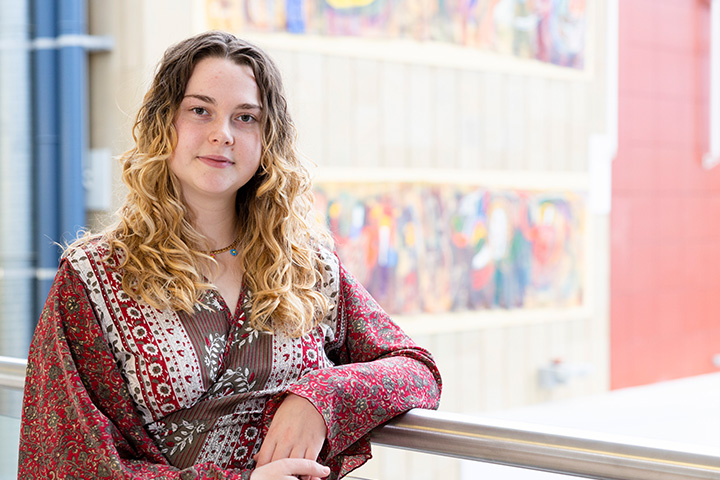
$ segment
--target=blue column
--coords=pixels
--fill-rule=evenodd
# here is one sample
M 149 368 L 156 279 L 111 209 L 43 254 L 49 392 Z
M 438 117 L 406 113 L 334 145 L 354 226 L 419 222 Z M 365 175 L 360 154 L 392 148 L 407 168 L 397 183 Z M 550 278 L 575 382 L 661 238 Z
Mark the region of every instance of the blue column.
M 49 291 L 52 280 L 52 276 L 58 265 L 59 250 L 55 243 L 59 241 L 59 171 L 58 80 L 58 72 L 56 43 L 57 29 L 57 15 L 56 0 L 33 0 L 32 18 L 34 26 L 33 89 L 34 164 L 35 200 L 35 243 L 37 276 L 36 281 L 36 308 L 32 318 L 37 319 Z
M 83 178 L 83 166 L 88 143 L 87 136 L 87 61 L 85 49 L 78 40 L 86 35 L 86 8 L 84 0 L 60 0 L 58 4 L 59 80 L 60 110 L 60 232 L 65 240 L 73 240 L 86 224 Z

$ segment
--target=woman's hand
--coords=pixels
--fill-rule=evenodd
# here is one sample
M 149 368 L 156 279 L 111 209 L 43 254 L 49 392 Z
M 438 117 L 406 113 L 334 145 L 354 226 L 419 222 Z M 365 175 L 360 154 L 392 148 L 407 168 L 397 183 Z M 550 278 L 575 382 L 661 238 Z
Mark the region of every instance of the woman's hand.
M 293 394 L 288 394 L 279 407 L 273 418 L 266 437 L 256 457 L 257 467 L 270 466 L 271 462 L 286 459 L 306 459 L 314 462 L 318 457 L 323 445 L 327 432 L 327 428 L 324 420 L 313 404 L 304 398 Z M 295 473 L 299 475 L 308 475 L 312 478 L 321 476 L 314 474 Z
M 314 461 L 306 459 L 287 458 L 285 459 L 277 460 L 255 469 L 250 476 L 250 480 L 296 480 L 299 478 L 324 478 L 330 474 L 330 468 L 321 465 Z

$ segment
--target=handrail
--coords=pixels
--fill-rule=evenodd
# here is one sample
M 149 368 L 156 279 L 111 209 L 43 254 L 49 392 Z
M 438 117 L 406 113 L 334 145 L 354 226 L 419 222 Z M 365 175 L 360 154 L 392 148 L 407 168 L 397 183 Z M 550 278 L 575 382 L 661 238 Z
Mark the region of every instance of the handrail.
M 691 446 L 652 440 L 608 435 L 578 430 L 566 429 L 416 409 L 394 419 L 372 432 L 373 444 L 469 460 L 479 461 L 602 480 L 663 480 L 720 479 L 720 457 L 716 451 L 700 446 Z M 22 389 L 25 373 L 26 360 L 0 356 L 0 387 Z
M 22 390 L 24 386 L 27 361 L 23 359 L 13 358 L 12 357 L 0 356 L 0 388 L 6 388 Z
M 663 480 L 720 479 L 720 458 L 717 451 L 700 446 L 691 446 L 652 440 L 601 434 L 593 432 L 544 426 L 416 409 L 396 418 L 373 432 L 372 439 L 374 444 L 446 456 L 603 480 Z

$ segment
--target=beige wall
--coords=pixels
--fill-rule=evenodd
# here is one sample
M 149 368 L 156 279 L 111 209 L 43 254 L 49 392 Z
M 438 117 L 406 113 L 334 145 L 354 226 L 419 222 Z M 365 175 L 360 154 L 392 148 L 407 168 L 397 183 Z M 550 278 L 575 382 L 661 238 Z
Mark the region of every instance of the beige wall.
M 274 35 L 246 36 L 271 52 L 284 73 L 289 104 L 299 129 L 301 150 L 318 165 L 318 178 L 348 178 L 356 170 L 403 179 L 441 177 L 447 179 L 472 177 L 485 186 L 570 188 L 593 195 L 594 180 L 590 175 L 588 145 L 592 135 L 607 135 L 604 35 L 605 22 L 601 8 L 591 15 L 590 52 L 587 69 L 581 72 L 435 45 L 374 44 L 357 40 L 335 40 L 328 42 Z M 445 379 L 441 410 L 475 413 L 601 392 L 608 387 L 608 214 L 589 205 L 586 226 L 586 288 L 583 306 L 571 309 L 495 311 L 398 318 L 400 325 L 435 354 Z M 108 54 L 95 54 L 91 61 L 91 147 L 110 148 L 117 155 L 129 146 L 131 120 L 156 62 L 168 44 L 206 28 L 204 3 L 199 0 L 108 1 L 91 0 L 91 34 L 112 35 L 116 48 Z M 414 454 L 376 450 L 379 456 L 358 473 L 371 478 L 459 478 L 459 466 L 455 460 L 421 460 Z M 555 359 L 589 368 L 589 372 L 551 390 L 540 386 L 537 371 Z M 116 187 L 114 209 L 122 199 L 122 187 Z M 107 222 L 108 214 L 100 212 L 95 221 Z
M 277 35 L 247 35 L 271 52 L 284 71 L 289 100 L 301 133 L 301 144 L 308 155 L 322 166 L 344 167 L 353 165 L 416 168 L 572 172 L 586 172 L 587 139 L 592 130 L 592 112 L 598 110 L 598 89 L 591 72 L 567 72 L 557 67 L 535 64 L 529 65 L 472 53 L 460 47 L 430 48 L 421 44 L 400 45 L 390 48 L 357 40 L 333 40 L 332 47 L 321 48 L 316 41 Z
M 88 0 L 90 35 L 107 35 L 113 39 L 114 47 L 110 53 L 95 53 L 90 56 L 89 68 L 90 100 L 90 149 L 109 148 L 115 157 L 131 147 L 131 130 L 136 111 L 151 80 L 155 65 L 169 45 L 204 29 L 204 9 L 202 2 L 189 0 Z M 110 221 L 111 215 L 122 203 L 125 192 L 120 180 L 120 169 L 117 162 L 113 162 L 113 179 L 114 185 L 111 209 L 107 212 L 94 212 L 90 215 L 91 227 L 96 228 Z

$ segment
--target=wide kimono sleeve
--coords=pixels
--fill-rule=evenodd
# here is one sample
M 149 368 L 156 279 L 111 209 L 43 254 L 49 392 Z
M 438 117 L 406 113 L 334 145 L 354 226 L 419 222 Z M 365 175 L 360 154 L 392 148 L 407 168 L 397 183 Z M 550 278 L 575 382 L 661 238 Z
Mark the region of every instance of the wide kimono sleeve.
M 441 388 L 441 377 L 431 354 L 414 343 L 390 318 L 356 279 L 339 265 L 339 293 L 335 341 L 328 346 L 328 356 L 336 363 L 334 367 L 312 371 L 304 376 L 287 390 L 311 401 L 322 415 L 328 428 L 327 442 L 320 456 L 333 471 L 333 478 L 339 478 L 361 465 L 370 458 L 369 434 L 372 429 L 396 416 L 413 408 L 434 409 L 438 407 Z
M 99 326 L 86 289 L 98 287 L 83 283 L 68 261 L 64 260 L 53 284 L 31 343 L 24 395 L 20 443 L 18 479 L 73 478 L 80 479 L 247 479 L 251 471 L 224 470 L 211 463 L 201 464 L 182 470 L 170 466 L 147 433 Z

